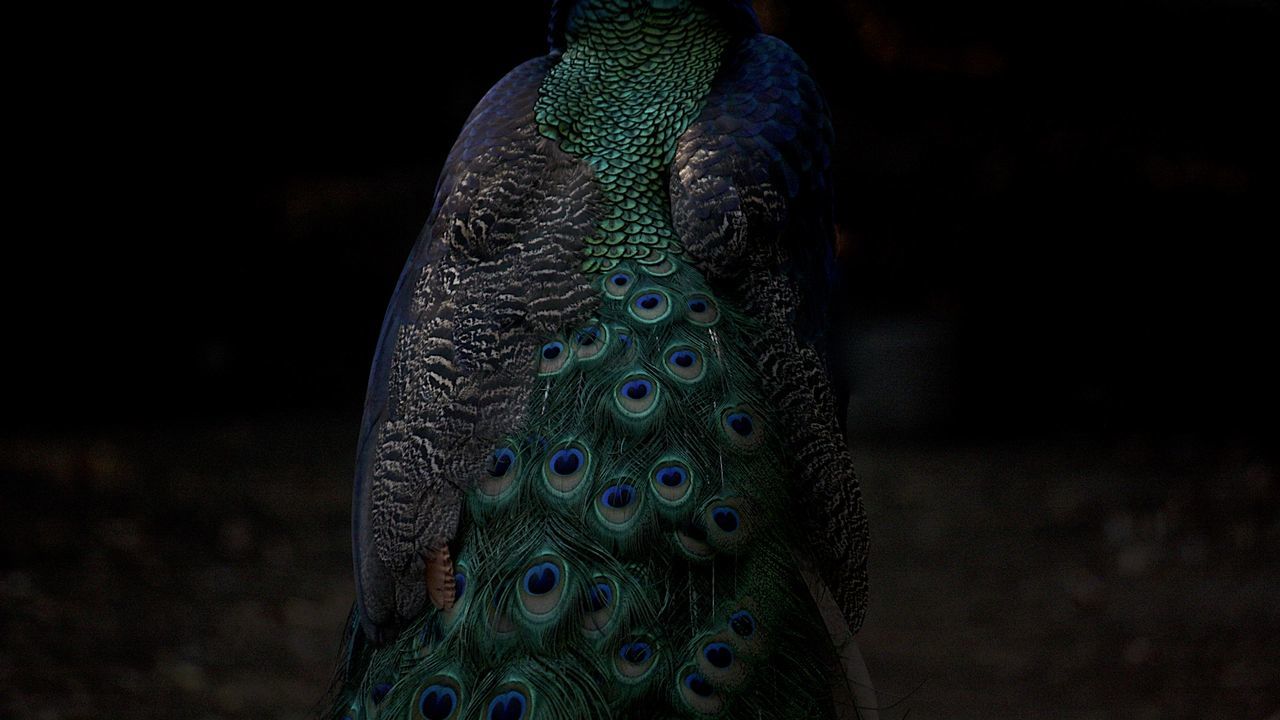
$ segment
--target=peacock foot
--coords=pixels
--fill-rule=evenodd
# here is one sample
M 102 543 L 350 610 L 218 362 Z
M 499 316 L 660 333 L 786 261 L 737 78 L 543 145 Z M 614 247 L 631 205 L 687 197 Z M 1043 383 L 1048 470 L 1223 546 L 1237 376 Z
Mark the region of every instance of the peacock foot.
M 457 590 L 453 564 L 448 548 L 444 547 L 434 552 L 425 558 L 425 575 L 428 594 L 433 605 L 438 609 L 448 611 L 453 609 Z

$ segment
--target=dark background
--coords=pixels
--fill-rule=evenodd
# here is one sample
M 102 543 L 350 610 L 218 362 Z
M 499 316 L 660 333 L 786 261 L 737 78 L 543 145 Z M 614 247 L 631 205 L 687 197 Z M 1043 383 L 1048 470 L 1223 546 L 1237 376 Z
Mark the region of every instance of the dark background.
M 1275 240 L 1278 10 L 1262 0 L 1078 3 L 783 0 L 756 3 L 768 28 L 801 51 L 826 91 L 837 123 L 838 208 L 847 285 L 842 332 L 852 385 L 851 434 L 874 526 L 873 607 L 861 642 L 891 717 L 1269 718 L 1280 709 L 1280 485 L 1276 472 Z M 17 190 L 4 295 L 11 361 L 0 433 L 4 496 L 0 511 L 0 713 L 22 718 L 86 717 L 105 706 L 124 716 L 303 717 L 323 690 L 350 595 L 346 533 L 351 460 L 371 350 L 395 277 L 430 208 L 435 175 L 470 108 L 508 68 L 543 51 L 543 2 L 425 9 L 215 6 L 172 17 L 93 15 L 55 21 L 40 68 L 19 78 Z

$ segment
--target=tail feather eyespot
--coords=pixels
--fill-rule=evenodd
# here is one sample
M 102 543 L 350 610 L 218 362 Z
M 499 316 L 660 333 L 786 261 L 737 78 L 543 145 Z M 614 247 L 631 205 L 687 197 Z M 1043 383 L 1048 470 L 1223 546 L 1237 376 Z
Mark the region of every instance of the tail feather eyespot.
M 679 380 L 687 382 L 693 382 L 701 379 L 704 374 L 704 365 L 701 354 L 692 348 L 685 346 L 681 346 L 668 351 L 666 358 L 666 368 L 668 372 Z
M 539 348 L 538 355 L 538 373 L 545 376 L 557 374 L 566 368 L 571 356 L 569 348 L 562 342 L 557 340 L 546 343 Z
M 571 443 L 559 447 L 551 452 L 543 469 L 544 478 L 553 491 L 563 497 L 572 494 L 582 485 L 590 464 L 590 456 L 582 446 Z
M 454 687 L 437 681 L 425 688 L 419 695 L 418 709 L 425 720 L 448 720 L 454 716 L 459 704 L 458 692 Z
M 525 716 L 528 703 L 528 697 L 520 690 L 509 690 L 493 698 L 488 707 L 486 716 L 487 720 L 522 720 Z
M 636 296 L 631 302 L 628 307 L 630 314 L 637 319 L 646 323 L 654 323 L 667 318 L 671 311 L 669 299 L 664 292 L 657 290 L 650 290 Z
M 706 295 L 697 294 L 687 298 L 685 302 L 685 315 L 691 324 L 702 326 L 711 326 L 717 323 L 720 316 L 719 309 L 715 301 Z

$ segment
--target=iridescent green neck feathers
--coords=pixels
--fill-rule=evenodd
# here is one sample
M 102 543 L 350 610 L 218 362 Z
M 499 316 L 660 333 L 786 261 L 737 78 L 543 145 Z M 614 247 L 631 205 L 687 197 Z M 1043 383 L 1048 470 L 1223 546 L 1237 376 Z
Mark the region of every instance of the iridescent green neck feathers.
M 680 135 L 698 115 L 729 41 L 729 34 L 703 6 L 683 0 L 636 2 L 632 0 L 584 0 L 572 11 L 567 36 L 569 47 L 543 84 L 535 113 L 541 134 L 558 142 L 566 153 L 582 158 L 593 168 L 605 202 L 604 215 L 585 245 L 584 272 L 607 273 L 625 259 L 661 269 L 681 250 L 672 225 L 667 192 L 667 173 Z

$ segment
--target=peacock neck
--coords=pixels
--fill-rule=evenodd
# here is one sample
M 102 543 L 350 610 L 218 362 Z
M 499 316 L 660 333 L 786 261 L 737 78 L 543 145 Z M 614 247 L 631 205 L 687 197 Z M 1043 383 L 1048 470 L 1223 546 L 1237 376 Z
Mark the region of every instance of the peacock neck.
M 543 83 L 535 112 L 541 134 L 558 142 L 562 150 L 585 161 L 594 170 L 604 203 L 603 215 L 585 245 L 583 271 L 604 274 L 628 259 L 662 275 L 682 252 L 671 219 L 666 177 L 680 136 L 698 116 L 731 38 L 726 28 L 700 4 L 683 0 L 580 0 L 568 21 L 564 54 Z

